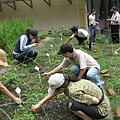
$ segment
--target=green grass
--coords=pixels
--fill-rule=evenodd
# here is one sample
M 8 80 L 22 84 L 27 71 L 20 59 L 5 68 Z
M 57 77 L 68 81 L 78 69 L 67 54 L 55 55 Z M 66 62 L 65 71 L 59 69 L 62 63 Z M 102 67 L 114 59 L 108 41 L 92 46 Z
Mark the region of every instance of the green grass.
M 55 39 L 51 39 L 43 44 L 43 45 L 36 48 L 39 52 L 39 53 L 35 61 L 35 63 L 29 63 L 27 67 L 23 67 L 18 63 L 19 62 L 13 61 L 12 57 L 8 57 L 12 54 L 10 53 L 9 52 L 7 58 L 10 65 L 10 67 L 6 68 L 6 72 L 4 76 L 0 73 L 0 80 L 11 92 L 17 96 L 18 96 L 15 92 L 16 87 L 20 87 L 22 91 L 21 94 L 21 98 L 23 99 L 24 105 L 17 106 L 15 105 L 9 105 L 8 103 L 14 102 L 6 96 L 2 94 L 0 96 L 1 100 L 0 104 L 2 105 L 0 108 L 7 113 L 12 120 L 48 120 L 46 119 L 53 120 L 74 120 L 74 116 L 72 114 L 68 113 L 66 106 L 66 95 L 62 94 L 45 103 L 42 107 L 38 113 L 33 113 L 31 109 L 31 105 L 36 103 L 40 100 L 47 95 L 48 83 L 47 84 L 48 79 L 44 77 L 41 77 L 42 73 L 47 72 L 51 70 L 57 66 L 62 62 L 63 58 L 61 55 L 57 55 L 57 51 L 58 51 L 61 44 L 65 42 L 68 37 L 69 36 L 63 36 L 63 40 L 61 42 L 60 37 L 62 36 L 58 35 L 63 31 L 61 29 L 56 31 L 58 32 L 56 33 L 49 35 Z M 101 75 L 100 73 L 100 79 L 104 80 L 105 84 L 104 85 L 105 90 L 109 89 L 107 88 L 112 88 L 116 91 L 116 95 L 112 96 L 108 96 L 110 100 L 113 113 L 113 117 L 114 116 L 112 120 L 118 120 L 116 117 L 116 109 L 120 104 L 120 74 L 119 76 L 120 71 L 119 66 L 120 68 L 120 62 L 119 64 L 120 58 L 120 52 L 118 55 L 114 55 L 114 51 L 119 47 L 119 44 L 114 44 L 106 43 L 104 39 L 103 38 L 100 42 L 99 40 L 97 45 L 93 46 L 93 48 L 97 48 L 97 52 L 89 51 L 84 47 L 86 46 L 81 46 L 77 45 L 77 43 L 76 39 L 74 39 L 69 43 L 72 44 L 74 48 L 83 50 L 93 56 L 98 56 L 99 58 L 97 60 L 101 67 L 101 70 L 106 69 L 110 71 L 107 73 L 112 74 L 110 78 L 103 77 L 102 73 Z M 70 70 L 70 66 L 69 68 L 59 71 L 66 75 L 64 76 L 69 76 L 71 75 Z M 0 112 L 0 116 L 1 120 L 9 120 L 9 119 L 1 110 Z M 35 70 L 35 66 L 38 66 L 40 69 L 40 79 L 39 76 L 38 71 Z M 39 35 L 42 39 L 42 34 L 44 39 L 48 34 L 39 33 Z M 50 57 L 50 62 L 52 63 L 49 63 L 49 59 L 46 55 L 46 53 L 49 53 Z M 2 66 L 0 66 L 0 70 L 1 69 L 5 68 Z M 106 120 L 110 120 L 109 118 L 104 119 Z M 53 48 L 51 48 L 51 43 L 53 46 Z M 6 105 L 2 104 L 6 103 Z

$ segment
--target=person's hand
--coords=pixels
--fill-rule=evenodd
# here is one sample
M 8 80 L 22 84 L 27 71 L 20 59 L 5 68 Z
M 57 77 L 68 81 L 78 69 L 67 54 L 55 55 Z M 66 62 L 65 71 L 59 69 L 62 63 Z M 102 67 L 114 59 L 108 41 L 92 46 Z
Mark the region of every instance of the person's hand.
M 36 47 L 38 43 L 33 43 L 32 46 L 35 47 Z
M 37 103 L 36 105 L 32 105 L 31 108 L 33 111 L 33 112 L 37 112 L 40 108 L 41 104 Z
M 21 99 L 17 97 L 16 97 L 12 100 L 14 100 L 14 102 L 18 103 L 16 104 L 21 104 L 22 103 L 22 99 Z
M 114 54 L 118 54 L 116 50 Z
M 50 77 L 49 73 L 43 73 L 42 76 L 48 77 L 49 75 Z
M 113 19 L 107 19 L 107 21 L 111 21 Z
M 96 22 L 97 26 L 99 23 L 100 22 Z
M 40 41 L 40 39 L 35 39 L 35 43 L 39 43 Z

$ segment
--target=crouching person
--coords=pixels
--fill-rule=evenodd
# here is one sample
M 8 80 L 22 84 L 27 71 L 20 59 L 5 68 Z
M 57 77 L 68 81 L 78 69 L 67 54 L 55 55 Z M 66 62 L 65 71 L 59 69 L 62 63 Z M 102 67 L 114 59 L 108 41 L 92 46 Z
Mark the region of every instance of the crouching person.
M 110 103 L 108 97 L 104 94 L 103 90 L 90 81 L 83 79 L 79 80 L 81 81 L 74 82 L 67 79 L 62 75 L 64 74 L 56 73 L 52 75 L 51 75 L 48 81 L 49 87 L 48 91 L 48 95 L 40 101 L 35 105 L 32 106 L 32 109 L 35 113 L 40 108 L 43 103 L 52 98 L 58 94 L 63 92 L 68 96 L 67 105 L 70 110 L 75 114 L 78 116 L 79 120 L 88 120 L 101 119 L 105 118 L 108 114 L 110 109 Z

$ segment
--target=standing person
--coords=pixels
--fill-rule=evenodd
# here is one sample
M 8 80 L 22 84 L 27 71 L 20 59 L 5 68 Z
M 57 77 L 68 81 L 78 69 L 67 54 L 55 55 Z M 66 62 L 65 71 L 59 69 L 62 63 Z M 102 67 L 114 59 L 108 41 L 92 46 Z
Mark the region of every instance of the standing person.
M 93 46 L 96 42 L 96 25 L 100 24 L 97 22 L 96 23 L 95 17 L 96 11 L 97 10 L 93 9 L 92 10 L 88 17 L 89 21 L 89 25 L 90 35 L 91 36 L 90 39 L 93 44 Z
M 14 96 L 4 85 L 0 82 L 0 90 L 3 92 L 14 101 L 19 104 L 23 101 L 19 98 Z M 6 58 L 6 54 L 4 50 L 0 49 L 0 65 L 2 65 L 6 67 L 10 66 L 9 65 L 7 62 Z
M 112 42 L 115 43 L 119 43 L 119 29 L 120 19 L 120 15 L 118 11 L 117 12 L 117 7 L 115 6 L 113 6 L 111 10 L 112 12 L 113 10 L 113 14 L 111 18 L 112 19 L 107 19 L 108 22 L 111 22 L 111 28 Z
M 25 34 L 21 35 L 20 37 L 16 42 L 13 53 L 13 58 L 17 60 L 23 64 L 23 65 L 27 63 L 29 61 L 33 61 L 36 57 L 38 53 L 38 51 L 31 48 L 38 46 L 36 45 L 39 43 L 34 42 L 36 43 L 33 43 L 31 44 L 32 39 L 36 39 L 37 42 L 38 37 L 37 34 L 39 33 L 34 29 L 27 29 Z
M 73 49 L 73 47 L 69 44 L 66 43 L 66 44 L 61 45 L 60 49 L 58 53 L 58 55 L 62 54 L 64 57 L 64 59 L 62 63 L 51 71 L 47 73 L 44 73 L 41 75 L 46 76 L 50 76 L 50 75 L 59 71 L 63 68 L 69 67 L 69 66 L 71 63 L 75 65 L 71 68 L 72 73 L 76 76 L 78 81 L 79 80 L 82 78 L 85 78 L 90 80 L 98 86 L 101 86 L 100 80 L 99 80 L 98 76 L 100 68 L 100 66 L 94 58 L 88 54 L 80 50 Z
M 71 40 L 72 40 L 74 36 L 78 41 L 79 43 L 77 44 L 81 44 L 79 45 L 84 44 L 85 39 L 86 40 L 89 40 L 89 50 L 91 50 L 91 44 L 90 37 L 89 33 L 85 30 L 83 29 L 79 29 L 75 26 L 74 25 L 71 29 L 71 30 L 73 34 L 72 35 L 65 43 L 67 43 Z
M 79 120 L 86 120 L 101 119 L 105 118 L 109 113 L 110 109 L 110 103 L 108 98 L 104 92 L 103 92 L 102 88 L 97 87 L 96 85 L 91 82 L 87 80 L 81 79 L 80 81 L 74 82 L 70 82 L 62 75 L 64 74 L 57 73 L 52 75 L 51 75 L 48 81 L 49 88 L 48 91 L 48 95 L 40 101 L 35 105 L 34 104 L 31 108 L 35 113 L 40 108 L 43 103 L 51 99 L 58 94 L 64 92 L 67 97 L 68 95 L 67 105 L 68 109 L 73 112 L 73 113 L 79 117 Z

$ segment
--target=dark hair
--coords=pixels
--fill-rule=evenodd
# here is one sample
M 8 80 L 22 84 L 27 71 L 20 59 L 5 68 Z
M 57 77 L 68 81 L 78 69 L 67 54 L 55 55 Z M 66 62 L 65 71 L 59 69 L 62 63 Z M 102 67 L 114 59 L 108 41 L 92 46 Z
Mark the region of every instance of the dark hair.
M 29 33 L 30 29 L 27 29 L 25 33 L 25 35 L 29 36 L 27 35 L 31 34 Z
M 78 28 L 75 26 L 74 25 L 71 29 L 72 32 L 78 31 Z
M 94 12 L 97 11 L 93 8 L 88 16 Z
M 29 34 L 30 29 L 27 29 L 25 33 L 26 36 L 27 34 L 28 39 L 28 43 L 32 42 L 31 41 L 30 37 L 29 36 L 30 32 Z
M 91 11 L 91 13 L 95 12 L 96 10 L 93 8 Z
M 79 80 L 76 78 L 72 78 L 69 76 L 66 78 L 65 76 L 65 80 L 63 84 L 58 88 L 55 89 L 58 90 L 62 88 L 66 88 L 72 80 L 72 82 L 77 82 Z
M 59 55 L 63 53 L 70 52 L 68 53 L 73 53 L 73 49 L 72 45 L 71 45 L 67 43 L 64 43 L 66 44 L 61 45 L 60 49 L 57 54 Z

